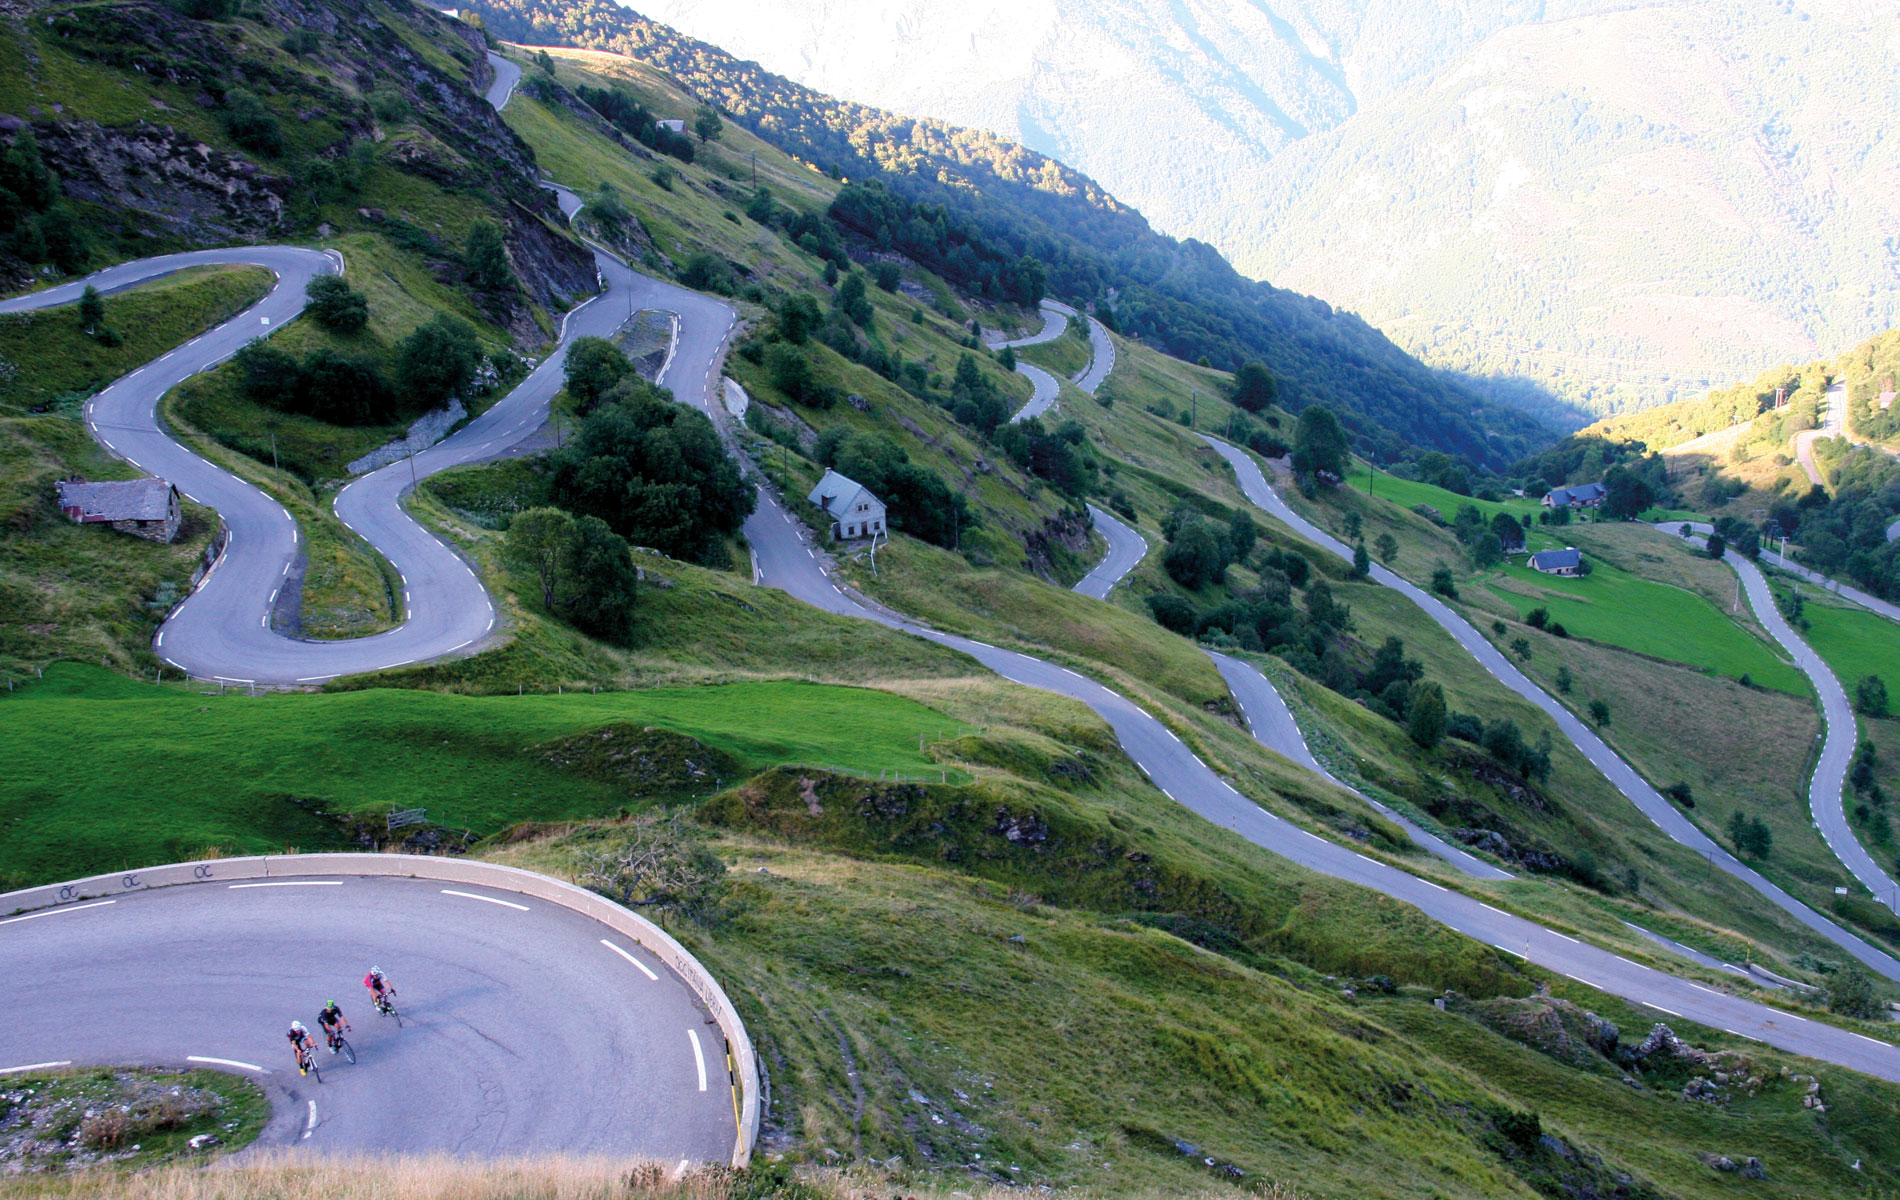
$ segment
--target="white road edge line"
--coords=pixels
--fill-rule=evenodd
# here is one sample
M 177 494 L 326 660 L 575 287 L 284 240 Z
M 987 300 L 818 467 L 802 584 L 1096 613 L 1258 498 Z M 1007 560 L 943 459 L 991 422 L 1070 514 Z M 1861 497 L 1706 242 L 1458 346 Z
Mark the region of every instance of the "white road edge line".
M 116 904 L 116 900 L 107 899 L 89 903 L 55 908 L 1 920 L 0 925 L 5 925 L 47 916 Z
M 308 1102 L 308 1113 L 306 1125 L 301 1138 L 308 1139 L 314 1131 L 318 1121 L 316 1100 L 312 1099 Z
M 186 1061 L 199 1063 L 228 1066 L 259 1073 L 270 1073 L 268 1069 L 261 1066 L 240 1061 L 214 1057 L 190 1055 L 186 1057 Z
M 4 1068 L 0 1068 L 0 1075 L 6 1075 L 67 1066 L 71 1065 L 71 1060 L 56 1060 L 46 1062 L 36 1063 Z
M 689 1028 L 687 1031 L 691 1042 L 698 1074 L 698 1090 L 702 1092 L 707 1091 L 707 1080 L 706 1067 L 697 1030 Z
M 606 939 L 600 939 L 601 943 L 633 965 L 653 981 L 658 981 L 658 976 L 625 949 Z
M 288 880 L 280 881 L 231 884 L 226 886 L 233 890 L 237 889 L 294 886 L 341 886 L 343 881 L 335 880 Z
M 528 906 L 492 897 L 450 889 L 443 889 L 441 893 L 466 898 L 473 899 L 511 908 L 520 911 L 530 911 Z

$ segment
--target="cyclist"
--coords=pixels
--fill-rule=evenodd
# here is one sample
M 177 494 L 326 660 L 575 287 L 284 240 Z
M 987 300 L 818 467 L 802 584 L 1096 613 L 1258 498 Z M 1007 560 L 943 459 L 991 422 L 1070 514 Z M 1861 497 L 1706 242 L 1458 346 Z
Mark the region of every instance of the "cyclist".
M 334 1055 L 339 1051 L 342 1032 L 351 1028 L 335 1000 L 330 1000 L 327 1005 L 319 1014 L 319 1024 L 326 1034 L 329 1047 Z
M 314 1054 L 315 1044 L 308 1031 L 301 1021 L 293 1020 L 286 1035 L 292 1047 L 294 1057 L 300 1072 L 305 1072 L 311 1060 L 308 1056 Z
M 373 966 L 363 981 L 371 995 L 373 1004 L 379 1010 L 387 1010 L 396 991 L 386 978 L 381 968 Z

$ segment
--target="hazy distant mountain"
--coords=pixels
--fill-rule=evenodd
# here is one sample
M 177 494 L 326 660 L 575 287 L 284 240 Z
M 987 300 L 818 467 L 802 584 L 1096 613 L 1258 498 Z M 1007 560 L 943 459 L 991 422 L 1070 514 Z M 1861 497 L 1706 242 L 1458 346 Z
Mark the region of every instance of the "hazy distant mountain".
M 1663 398 L 1665 388 L 1727 381 L 1895 323 L 1900 236 L 1900 140 L 1884 136 L 1900 113 L 1893 82 L 1900 57 L 1900 19 L 1889 5 L 1668 0 L 1656 3 L 1411 0 L 1042 0 L 953 6 L 915 0 L 653 0 L 645 13 L 830 93 L 1006 133 L 1095 177 L 1167 231 L 1210 241 L 1248 272 L 1357 310 L 1433 360 L 1474 370 L 1529 373 L 1600 409 Z

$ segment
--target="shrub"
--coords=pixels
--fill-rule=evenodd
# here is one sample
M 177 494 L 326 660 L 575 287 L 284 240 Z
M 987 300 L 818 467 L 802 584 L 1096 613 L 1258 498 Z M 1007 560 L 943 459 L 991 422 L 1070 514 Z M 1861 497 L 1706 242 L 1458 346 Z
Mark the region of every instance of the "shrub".
M 1856 710 L 1863 715 L 1876 718 L 1883 718 L 1889 715 L 1889 696 L 1883 680 L 1878 675 L 1868 675 L 1861 678 L 1856 685 Z
M 463 260 L 470 284 L 482 292 L 495 293 L 511 290 L 515 285 L 516 278 L 508 258 L 501 227 L 491 220 L 477 220 L 470 227 L 463 250 Z
M 332 332 L 347 334 L 358 332 L 366 327 L 368 316 L 367 298 L 350 287 L 341 276 L 320 275 L 310 281 L 306 286 L 307 311 L 316 322 Z
M 679 281 L 686 286 L 697 290 L 714 292 L 723 295 L 733 295 L 738 284 L 730 264 L 723 258 L 704 251 L 691 255 L 680 270 Z
M 271 157 L 279 156 L 286 146 L 279 120 L 254 94 L 242 89 L 233 89 L 225 94 L 220 118 L 227 132 L 238 145 L 246 149 Z
M 1435 568 L 1432 574 L 1430 584 L 1430 590 L 1442 596 L 1453 599 L 1457 598 L 1458 594 L 1453 573 L 1449 567 L 1441 564 Z
M 398 347 L 397 380 L 402 390 L 418 407 L 431 408 L 440 406 L 472 380 L 480 364 L 481 348 L 475 332 L 466 322 L 447 314 L 440 314 L 410 334 Z
M 632 364 L 618 347 L 607 339 L 589 336 L 576 339 L 569 347 L 563 366 L 565 385 L 582 415 L 587 414 L 623 379 L 634 373 Z

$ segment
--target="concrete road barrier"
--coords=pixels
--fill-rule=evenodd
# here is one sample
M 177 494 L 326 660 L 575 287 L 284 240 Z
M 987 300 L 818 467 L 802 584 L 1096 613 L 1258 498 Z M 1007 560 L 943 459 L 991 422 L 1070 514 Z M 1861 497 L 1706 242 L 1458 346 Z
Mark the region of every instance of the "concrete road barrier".
M 736 1168 L 748 1165 L 759 1127 L 761 1082 L 755 1050 L 741 1019 L 722 987 L 691 953 L 652 921 L 588 890 L 543 874 L 495 864 L 449 858 L 393 853 L 318 853 L 297 855 L 237 857 L 161 865 L 0 893 L 0 919 L 57 907 L 87 903 L 165 887 L 249 879 L 347 875 L 417 878 L 482 886 L 544 900 L 582 914 L 635 941 L 674 971 L 693 991 L 721 1031 L 725 1041 L 738 1130 L 731 1161 Z

